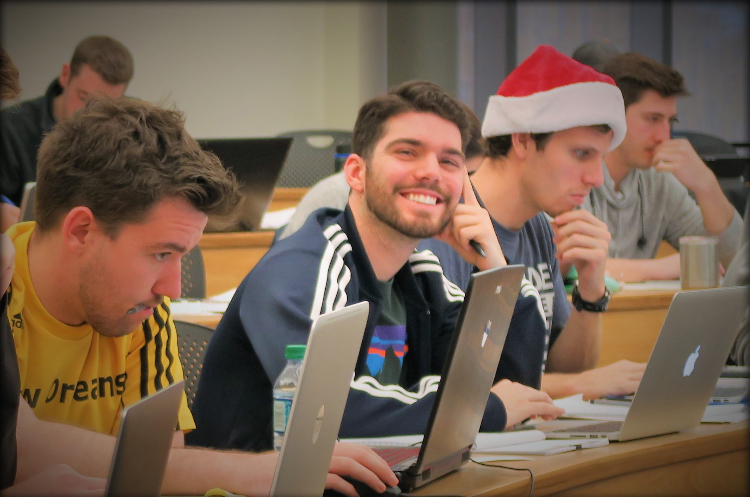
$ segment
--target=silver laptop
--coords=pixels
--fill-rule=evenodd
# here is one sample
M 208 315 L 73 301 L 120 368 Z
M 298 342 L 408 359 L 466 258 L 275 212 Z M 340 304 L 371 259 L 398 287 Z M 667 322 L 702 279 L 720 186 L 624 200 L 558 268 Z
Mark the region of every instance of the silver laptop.
M 677 292 L 674 297 L 641 381 L 624 421 L 597 422 L 549 432 L 546 438 L 607 438 L 612 441 L 624 441 L 675 432 L 696 426 L 700 423 L 723 368 L 747 308 L 750 294 L 747 286 Z
M 34 221 L 34 210 L 35 188 L 36 182 L 29 182 L 24 185 L 24 189 L 20 206 L 20 213 L 19 222 Z
M 366 325 L 369 311 L 369 302 L 362 302 L 322 315 L 313 322 L 302 367 L 297 391 L 294 398 L 270 493 L 272 497 L 319 496 L 323 493 L 335 443 L 337 438 Z
M 390 465 L 399 478 L 399 489 L 406 491 L 419 487 L 455 470 L 468 460 L 484 414 L 525 270 L 524 265 L 514 265 L 475 273 L 471 276 L 449 351 L 421 447 L 373 447 Z
M 177 425 L 178 413 L 184 390 L 184 380 L 181 380 L 122 410 L 122 417 L 105 492 L 105 497 L 160 497 L 173 435 Z

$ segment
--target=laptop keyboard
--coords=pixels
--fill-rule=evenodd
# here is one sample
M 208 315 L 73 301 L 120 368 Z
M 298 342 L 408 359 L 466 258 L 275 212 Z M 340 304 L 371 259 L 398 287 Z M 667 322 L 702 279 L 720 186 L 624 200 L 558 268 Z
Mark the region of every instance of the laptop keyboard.
M 393 470 L 402 470 L 411 465 L 418 456 L 420 451 L 420 446 L 408 447 L 391 447 L 371 447 L 376 453 L 386 461 Z M 403 464 L 406 462 L 410 463 L 407 465 Z
M 602 432 L 602 433 L 619 431 L 621 429 L 623 422 L 621 421 L 611 421 L 609 422 L 597 423 L 575 427 L 564 429 L 554 431 L 558 432 Z

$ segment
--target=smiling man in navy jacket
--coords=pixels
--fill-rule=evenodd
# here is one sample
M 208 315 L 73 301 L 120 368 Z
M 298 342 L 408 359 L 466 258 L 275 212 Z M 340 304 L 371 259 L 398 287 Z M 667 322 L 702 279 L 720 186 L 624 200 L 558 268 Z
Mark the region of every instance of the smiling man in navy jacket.
M 274 245 L 241 283 L 208 348 L 193 409 L 197 427 L 188 437 L 188 443 L 216 447 L 264 450 L 272 447 L 272 385 L 285 364 L 284 351 L 287 344 L 306 343 L 311 321 L 319 315 L 364 300 L 370 301 L 370 313 L 340 433 L 342 437 L 369 437 L 424 432 L 464 293 L 445 279 L 438 259 L 429 251 L 414 250 L 422 239 L 437 235 L 452 245 L 470 264 L 486 269 L 506 264 L 487 212 L 479 206 L 470 188 L 463 154 L 468 138 L 465 114 L 458 102 L 433 83 L 408 82 L 362 105 L 353 132 L 353 151 L 343 168 L 352 193 L 345 211 L 322 209 L 314 212 L 298 232 Z M 505 380 L 493 386 L 483 421 L 483 430 L 499 430 L 533 416 L 554 417 L 562 413 L 544 392 Z M 486 258 L 479 257 L 468 243 L 472 238 L 484 247 Z M 467 203 L 457 203 L 463 193 Z

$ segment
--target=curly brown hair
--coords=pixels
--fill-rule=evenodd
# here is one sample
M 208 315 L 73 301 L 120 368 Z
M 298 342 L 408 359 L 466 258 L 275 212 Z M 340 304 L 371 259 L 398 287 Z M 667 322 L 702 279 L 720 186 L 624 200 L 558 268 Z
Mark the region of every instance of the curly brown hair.
M 4 100 L 12 100 L 17 98 L 21 91 L 21 87 L 19 81 L 19 70 L 5 50 L 0 46 L 0 97 Z
M 122 225 L 142 222 L 156 203 L 165 198 L 178 197 L 185 199 L 198 210 L 206 214 L 225 215 L 239 202 L 238 185 L 233 175 L 226 170 L 215 155 L 203 150 L 184 128 L 184 117 L 179 111 L 162 108 L 136 99 L 94 98 L 71 118 L 57 124 L 41 143 L 38 156 L 35 216 L 40 232 L 53 229 L 72 208 L 83 205 L 89 208 L 111 238 L 116 238 Z

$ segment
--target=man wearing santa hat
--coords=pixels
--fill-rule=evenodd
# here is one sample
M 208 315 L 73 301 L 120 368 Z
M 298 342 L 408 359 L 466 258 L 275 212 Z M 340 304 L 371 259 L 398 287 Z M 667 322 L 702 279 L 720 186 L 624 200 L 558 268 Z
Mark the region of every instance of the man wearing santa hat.
M 601 343 L 601 314 L 606 308 L 610 296 L 604 280 L 610 235 L 605 224 L 580 207 L 591 189 L 602 184 L 602 156 L 622 143 L 626 130 L 623 96 L 611 78 L 562 54 L 549 45 L 539 47 L 506 78 L 495 95 L 489 98 L 482 129 L 488 144 L 488 157 L 471 178 L 477 197 L 490 214 L 504 254 L 510 264 L 524 264 L 528 268 L 522 294 L 536 294 L 545 319 L 538 329 L 511 327 L 500 363 L 498 374 L 528 385 L 539 386 L 554 398 L 580 393 L 587 399 L 613 394 L 633 393 L 639 384 L 645 365 L 624 360 L 595 370 Z M 473 269 L 444 244 L 431 240 L 426 242 L 438 256 L 449 279 L 465 287 Z M 572 294 L 572 307 L 568 300 L 559 267 L 572 264 L 577 268 L 578 280 Z

